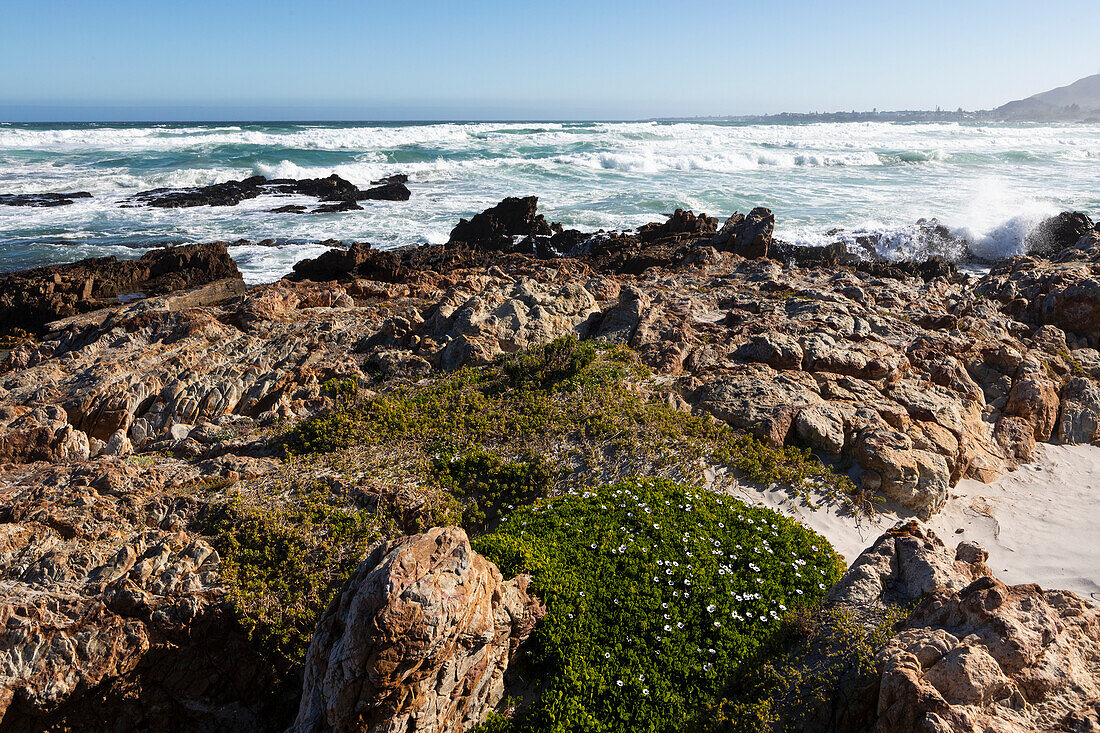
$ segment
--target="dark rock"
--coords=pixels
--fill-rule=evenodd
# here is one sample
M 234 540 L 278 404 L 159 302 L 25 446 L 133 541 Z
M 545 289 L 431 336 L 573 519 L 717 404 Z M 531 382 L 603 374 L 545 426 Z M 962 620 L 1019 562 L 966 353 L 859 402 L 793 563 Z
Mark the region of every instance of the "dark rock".
M 120 261 L 113 257 L 87 259 L 71 264 L 44 267 L 0 276 L 0 332 L 17 329 L 38 333 L 49 322 L 120 303 L 120 296 L 145 295 L 160 295 L 228 278 L 240 279 L 241 275 L 223 243 L 207 243 L 165 248 L 149 251 L 137 260 Z
M 333 173 L 326 178 L 306 179 L 268 179 L 263 176 L 253 176 L 240 181 L 232 180 L 207 186 L 176 189 L 162 188 L 141 192 L 130 197 L 123 206 L 136 206 L 143 205 L 161 208 L 178 208 L 198 206 L 235 206 L 244 200 L 270 194 L 294 194 L 310 196 L 328 202 L 353 202 L 359 200 L 407 200 L 410 194 L 403 182 L 396 180 L 364 192 L 350 182 Z M 277 209 L 278 213 L 302 213 L 288 206 Z M 360 207 L 346 207 L 324 211 L 339 211 L 354 210 Z
M 1049 257 L 1077 243 L 1081 237 L 1093 230 L 1093 223 L 1087 215 L 1079 212 L 1064 212 L 1040 222 L 1026 237 L 1026 251 L 1030 256 Z
M 404 201 L 409 200 L 411 193 L 407 187 L 403 182 L 395 181 L 370 189 L 365 192 L 360 192 L 356 197 L 357 200 L 373 200 Z
M 72 204 L 74 199 L 92 198 L 89 192 L 75 192 L 73 193 L 51 193 L 29 194 L 0 194 L 0 205 L 35 207 L 50 207 L 68 205 Z
M 380 179 L 371 181 L 369 185 L 378 186 L 398 183 L 405 184 L 408 182 L 408 174 L 395 174 L 393 175 L 387 176 Z
M 310 213 L 317 214 L 341 212 L 356 210 L 362 210 L 363 207 L 359 206 L 354 200 L 344 200 L 331 204 L 325 204 L 317 207 Z
M 315 258 L 301 261 L 296 264 L 287 279 L 295 281 L 308 280 L 319 282 L 356 278 L 392 282 L 397 280 L 402 271 L 401 259 L 395 252 L 376 250 L 368 243 L 356 243 L 345 250 L 333 249 Z
M 762 207 L 756 207 L 746 216 L 735 212 L 711 239 L 710 245 L 720 250 L 730 251 L 750 259 L 758 259 L 767 256 L 774 230 L 775 218 L 770 210 Z
M 475 248 L 509 252 L 514 249 L 513 238 L 536 235 L 550 236 L 555 232 L 542 215 L 537 214 L 537 197 L 532 196 L 522 198 L 508 197 L 499 204 L 476 215 L 470 220 L 462 219 L 450 234 L 450 242 L 463 242 Z
M 307 207 L 300 205 L 288 205 L 269 210 L 269 213 L 291 213 L 298 214 L 307 212 Z
M 637 235 L 642 242 L 647 244 L 661 241 L 691 239 L 697 239 L 714 233 L 717 229 L 717 220 L 704 214 L 695 215 L 691 210 L 676 209 L 666 222 L 660 224 L 656 223 L 650 223 L 638 228 Z

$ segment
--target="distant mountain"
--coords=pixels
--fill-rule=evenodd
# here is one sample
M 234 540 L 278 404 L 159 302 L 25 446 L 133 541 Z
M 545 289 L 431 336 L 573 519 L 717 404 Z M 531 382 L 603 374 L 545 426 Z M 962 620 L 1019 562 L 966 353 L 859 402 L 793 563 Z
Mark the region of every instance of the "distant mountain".
M 1100 120 L 1100 73 L 1079 80 L 1067 86 L 1057 88 L 1020 100 L 1012 101 L 994 110 L 995 114 L 1004 119 L 1045 121 L 1056 120 Z

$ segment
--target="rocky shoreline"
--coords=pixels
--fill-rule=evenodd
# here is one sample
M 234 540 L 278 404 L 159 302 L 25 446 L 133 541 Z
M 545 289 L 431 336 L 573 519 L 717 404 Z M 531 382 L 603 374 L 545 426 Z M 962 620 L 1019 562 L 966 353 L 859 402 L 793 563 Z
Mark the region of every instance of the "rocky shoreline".
M 772 212 L 759 208 L 724 221 L 684 210 L 630 233 L 582 233 L 545 220 L 531 197 L 510 199 L 456 225 L 447 244 L 384 250 L 353 243 L 300 263 L 281 281 L 246 289 L 224 243 L 165 248 L 126 263 L 106 258 L 0 276 L 0 328 L 8 337 L 0 368 L 0 675 L 0 732 L 54 727 L 189 730 L 467 730 L 501 712 L 518 688 L 510 670 L 549 609 L 526 573 L 510 578 L 473 548 L 461 526 L 476 537 L 497 524 L 470 513 L 470 487 L 440 475 L 431 440 L 364 443 L 375 419 L 413 425 L 409 410 L 436 387 L 449 396 L 487 380 L 474 397 L 496 400 L 531 353 L 546 361 L 523 393 L 578 412 L 555 373 L 616 375 L 601 388 L 630 406 L 630 429 L 603 418 L 550 445 L 552 497 L 634 475 L 659 476 L 719 493 L 765 480 L 798 494 L 824 486 L 853 513 L 882 506 L 925 520 L 938 512 L 961 479 L 991 480 L 1028 462 L 1037 444 L 1100 442 L 1100 233 L 1084 215 L 1066 213 L 1041 225 L 1030 255 L 998 261 L 981 277 L 958 272 L 949 260 L 895 264 L 851 255 L 844 244 L 812 250 L 776 242 Z M 1073 593 L 999 583 L 980 548 L 965 542 L 952 552 L 916 519 L 875 541 L 825 597 L 821 619 L 840 609 L 868 619 L 902 605 L 908 610 L 874 646 L 870 668 L 835 682 L 827 704 L 799 725 L 802 730 L 1000 730 L 1096 730 L 1100 722 L 1100 613 Z M 312 584 L 325 592 L 292 606 L 277 573 L 258 587 L 243 549 L 271 516 L 288 518 L 278 531 L 333 561 Z M 191 193 L 150 192 L 137 198 L 153 206 L 220 205 L 297 183 L 249 179 Z M 307 627 L 308 655 L 296 656 L 258 632 L 281 604 Z M 496 444 L 464 446 L 530 474 L 536 461 L 507 442 L 519 424 L 486 429 Z M 351 193 L 329 178 L 308 193 L 337 205 L 407 193 L 402 180 Z M 827 633 L 790 645 L 786 664 L 821 670 Z M 683 446 L 728 441 L 697 459 Z M 769 703 L 806 708 L 795 689 Z M 655 431 L 642 447 L 629 439 L 642 428 Z M 361 520 L 373 529 L 333 540 Z

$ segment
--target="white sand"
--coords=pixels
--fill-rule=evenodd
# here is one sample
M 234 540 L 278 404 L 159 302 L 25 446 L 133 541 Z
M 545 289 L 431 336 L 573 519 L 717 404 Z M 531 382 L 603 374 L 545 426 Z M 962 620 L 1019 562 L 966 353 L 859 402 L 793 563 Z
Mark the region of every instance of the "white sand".
M 988 564 L 1000 579 L 1009 584 L 1034 582 L 1045 588 L 1071 590 L 1084 597 L 1100 602 L 1100 447 L 1039 444 L 1033 457 L 1034 461 L 988 485 L 967 479 L 952 490 L 945 506 L 926 523 L 951 547 L 963 540 L 976 541 L 990 553 Z M 880 514 L 870 518 L 837 513 L 835 506 L 825 506 L 816 510 L 780 491 L 761 491 L 745 485 L 734 493 L 750 503 L 764 504 L 795 518 L 828 538 L 849 563 L 887 528 L 914 515 L 896 506 L 880 507 Z

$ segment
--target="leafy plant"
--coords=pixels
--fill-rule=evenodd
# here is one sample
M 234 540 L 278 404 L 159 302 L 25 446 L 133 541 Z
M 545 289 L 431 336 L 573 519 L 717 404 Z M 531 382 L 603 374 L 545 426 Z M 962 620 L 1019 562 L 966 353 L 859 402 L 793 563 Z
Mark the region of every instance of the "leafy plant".
M 839 576 L 842 564 L 825 539 L 774 512 L 662 480 L 631 480 L 538 502 L 507 517 L 493 534 L 477 539 L 474 548 L 498 564 L 506 578 L 525 571 L 533 575 L 533 591 L 546 603 L 548 612 L 533 632 L 531 659 L 540 685 L 538 699 L 505 723 L 494 718 L 494 731 L 662 731 L 686 729 L 697 710 L 715 703 L 740 671 L 779 634 L 784 614 L 813 605 Z

